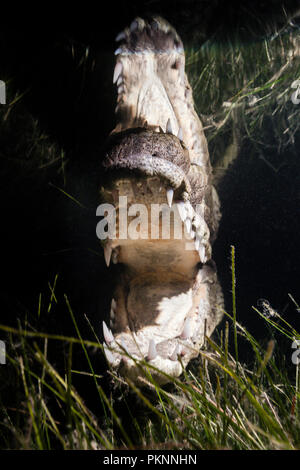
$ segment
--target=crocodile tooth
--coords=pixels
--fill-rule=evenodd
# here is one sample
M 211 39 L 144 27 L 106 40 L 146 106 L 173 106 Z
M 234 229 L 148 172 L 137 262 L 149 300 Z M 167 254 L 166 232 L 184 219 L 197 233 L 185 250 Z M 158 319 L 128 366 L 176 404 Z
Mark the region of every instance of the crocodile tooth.
M 123 69 L 122 63 L 121 62 L 117 62 L 115 66 L 113 77 L 113 83 L 116 83 L 120 76 L 121 76 Z
M 103 347 L 105 355 L 107 360 L 110 364 L 114 364 L 115 360 L 116 359 L 114 354 L 109 350 L 105 344 L 104 343 Z
M 149 346 L 147 358 L 149 361 L 154 360 L 157 356 L 157 351 L 155 342 L 152 338 L 149 343 Z
M 187 231 L 189 234 L 191 231 L 191 227 L 192 223 L 191 225 L 191 220 L 190 218 L 186 218 L 185 222 Z
M 133 32 L 137 29 L 138 29 L 138 22 L 135 20 L 134 19 L 130 25 L 130 31 Z
M 112 248 L 109 242 L 107 242 L 104 247 L 104 256 L 107 267 L 109 267 L 110 263 L 111 256 L 112 252 Z
M 107 267 L 109 267 L 110 263 L 111 256 L 112 252 L 112 248 L 109 242 L 107 242 L 104 247 L 104 256 Z
M 121 74 L 117 80 L 116 85 L 119 86 L 123 83 L 123 77 Z
M 123 49 L 121 48 L 117 48 L 114 53 L 116 55 L 122 54 L 123 53 Z
M 115 309 L 114 311 L 113 306 L 111 306 L 110 315 L 111 320 L 114 321 L 115 317 Z
M 111 303 L 111 307 L 115 312 L 116 308 L 116 304 L 117 305 L 115 300 L 113 297 Z
M 118 254 L 116 250 L 113 250 L 112 252 L 111 259 L 113 264 L 117 264 L 118 262 Z
M 196 237 L 195 244 L 195 248 L 198 252 L 200 245 L 200 240 L 197 238 Z
M 181 126 L 178 131 L 178 132 L 177 136 L 182 143 L 183 140 L 183 132 Z
M 116 36 L 115 41 L 118 42 L 124 39 L 126 39 L 126 35 L 124 31 L 122 31 Z
M 103 332 L 104 338 L 107 344 L 108 344 L 114 341 L 114 337 L 111 331 L 112 330 L 109 330 L 104 320 L 103 322 Z
M 123 338 L 121 336 L 121 341 L 120 343 L 124 351 L 128 354 L 129 354 L 128 349 L 125 342 Z
M 169 118 L 167 122 L 166 129 L 166 133 L 171 133 L 172 135 L 172 128 L 170 118 Z
M 190 318 L 186 318 L 182 332 L 180 337 L 182 338 L 180 339 L 189 339 L 191 337 L 192 333 L 192 329 L 191 320 Z
M 167 199 L 169 207 L 173 206 L 172 205 L 174 192 L 172 188 L 169 188 L 167 191 Z
M 200 217 L 196 212 L 193 220 L 193 223 L 194 227 L 199 228 L 201 225 L 201 219 Z
M 203 263 L 207 262 L 206 261 L 205 246 L 204 245 L 200 245 L 199 249 L 198 250 L 199 255 L 200 259 L 201 262 Z
M 185 205 L 186 205 L 186 210 L 189 218 L 192 219 L 193 219 L 195 212 L 190 202 L 188 200 Z
M 187 215 L 186 216 L 185 203 L 183 201 L 179 201 L 181 202 L 177 203 L 177 207 L 180 217 L 183 223 L 186 219 Z
M 118 92 L 118 94 L 120 94 L 124 93 L 125 89 L 123 85 L 120 85 L 117 90 Z
M 178 355 L 180 355 L 181 351 L 181 345 L 177 343 L 173 352 L 169 357 L 171 360 L 176 361 L 178 359 Z

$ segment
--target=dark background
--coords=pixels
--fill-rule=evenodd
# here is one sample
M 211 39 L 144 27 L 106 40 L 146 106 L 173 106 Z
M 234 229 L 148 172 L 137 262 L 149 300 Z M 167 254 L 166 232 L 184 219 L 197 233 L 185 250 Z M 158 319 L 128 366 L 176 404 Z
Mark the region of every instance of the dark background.
M 112 6 L 87 6 L 58 8 L 43 6 L 22 18 L 22 11 L 8 17 L 0 33 L 0 51 L 1 79 L 6 81 L 8 96 L 12 97 L 16 91 L 25 92 L 9 132 L 1 137 L 1 247 L 0 323 L 16 324 L 16 319 L 25 319 L 48 332 L 76 334 L 62 296 L 67 294 L 84 335 L 91 335 L 82 314 L 87 314 L 101 336 L 101 320 L 106 317 L 114 271 L 106 269 L 101 248 L 95 234 L 98 182 L 102 143 L 114 125 L 115 90 L 112 79 L 116 35 L 138 15 L 157 13 L 163 16 L 177 29 L 184 43 L 199 46 L 210 37 L 218 41 L 238 41 L 260 40 L 282 26 L 286 20 L 284 12 L 290 14 L 300 6 L 297 2 L 267 1 L 261 2 L 189 1 L 159 1 L 113 2 Z M 300 186 L 298 153 L 300 146 L 298 135 L 294 147 L 279 156 L 265 154 L 275 165 L 286 163 L 279 172 L 272 171 L 263 161 L 251 154 L 250 144 L 245 144 L 237 161 L 229 170 L 220 187 L 223 217 L 214 253 L 224 291 L 227 311 L 231 311 L 230 246 L 236 247 L 237 308 L 239 320 L 264 341 L 271 335 L 251 307 L 261 298 L 265 298 L 291 321 L 299 321 L 299 314 L 287 296 L 290 292 L 299 302 L 300 256 L 299 244 L 300 222 L 299 214 Z M 38 171 L 38 162 L 32 159 L 26 141 L 26 128 L 36 118 L 40 130 L 65 153 L 65 175 L 59 170 L 60 163 Z M 51 292 L 47 283 L 53 284 L 56 273 L 58 277 L 56 290 L 58 302 L 47 312 Z M 61 188 L 81 202 L 81 207 L 56 188 Z M 37 321 L 39 293 L 42 293 L 42 311 Z M 17 158 L 10 158 L 10 147 L 13 155 L 18 148 Z

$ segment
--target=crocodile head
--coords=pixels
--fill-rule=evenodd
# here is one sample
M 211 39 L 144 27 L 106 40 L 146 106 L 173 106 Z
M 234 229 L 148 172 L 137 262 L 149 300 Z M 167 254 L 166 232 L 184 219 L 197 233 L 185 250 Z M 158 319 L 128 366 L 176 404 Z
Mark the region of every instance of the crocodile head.
M 211 256 L 211 245 L 216 235 L 220 215 L 218 198 L 212 183 L 212 175 L 207 144 L 201 123 L 195 111 L 191 89 L 185 71 L 185 58 L 182 42 L 175 30 L 164 19 L 155 17 L 146 21 L 139 18 L 117 36 L 116 64 L 113 79 L 118 91 L 116 112 L 117 124 L 107 141 L 102 162 L 101 181 L 101 203 L 96 214 L 105 216 L 98 225 L 98 236 L 103 239 L 104 255 L 107 265 L 111 262 L 118 264 L 115 287 L 111 304 L 110 325 L 103 321 L 104 347 L 108 363 L 120 373 L 139 383 L 148 369 L 159 383 L 169 382 L 170 376 L 179 376 L 190 360 L 198 355 L 206 336 L 210 335 L 222 317 L 222 293 L 217 279 L 216 268 Z

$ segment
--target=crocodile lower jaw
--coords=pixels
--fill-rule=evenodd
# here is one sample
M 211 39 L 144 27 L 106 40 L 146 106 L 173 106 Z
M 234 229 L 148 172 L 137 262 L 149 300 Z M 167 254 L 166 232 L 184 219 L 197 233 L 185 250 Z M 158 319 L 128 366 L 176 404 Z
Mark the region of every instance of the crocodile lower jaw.
M 109 327 L 103 323 L 106 357 L 110 365 L 124 376 L 129 377 L 136 382 L 143 380 L 149 370 L 158 383 L 167 383 L 173 375 L 177 378 L 190 360 L 198 355 L 206 334 L 210 332 L 211 300 L 217 283 L 214 265 L 208 262 L 210 258 L 209 229 L 188 201 L 175 200 L 176 195 L 181 193 L 173 192 L 174 198 L 170 198 L 170 182 L 154 177 L 117 177 L 109 187 L 102 190 L 102 197 L 120 211 L 119 203 L 121 197 L 125 198 L 129 209 L 133 203 L 143 205 L 150 215 L 153 203 L 168 210 L 172 209 L 174 216 L 169 238 L 163 239 L 162 216 L 156 219 L 149 218 L 149 223 L 144 231 L 141 225 L 140 239 L 120 238 L 120 212 L 116 219 L 116 238 L 107 240 L 103 247 L 107 264 L 111 261 L 118 266 L 119 271 L 111 306 Z M 179 239 L 174 238 L 175 219 L 179 224 L 183 236 Z M 159 234 L 158 238 L 153 238 L 153 233 Z
M 195 298 L 193 298 L 193 287 L 205 273 L 209 273 L 209 269 L 203 268 L 204 272 L 199 271 L 196 280 L 175 279 L 164 272 L 157 272 L 155 281 L 153 273 L 135 279 L 129 284 L 132 291 L 126 306 L 124 304 L 123 291 L 118 288 L 112 301 L 111 310 L 111 326 L 115 334 L 103 322 L 103 329 L 105 341 L 105 351 L 108 362 L 125 377 L 129 377 L 136 382 L 142 377 L 147 376 L 147 365 L 152 366 L 148 370 L 159 383 L 167 383 L 172 376 L 178 377 L 188 362 L 199 354 L 199 350 L 203 345 L 205 338 L 206 316 L 208 312 L 207 307 L 210 303 L 210 286 L 204 283 L 197 293 L 198 306 L 195 305 Z M 124 324 L 124 315 L 131 326 L 114 328 L 114 325 Z M 139 328 L 135 328 L 137 316 L 139 317 Z M 142 367 L 137 366 L 142 360 Z

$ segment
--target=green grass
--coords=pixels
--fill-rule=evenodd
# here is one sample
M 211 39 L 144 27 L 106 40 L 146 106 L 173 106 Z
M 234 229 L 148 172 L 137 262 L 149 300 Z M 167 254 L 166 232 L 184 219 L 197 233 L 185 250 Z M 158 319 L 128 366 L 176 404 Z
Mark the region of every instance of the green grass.
M 262 41 L 252 41 L 242 43 L 238 40 L 224 43 L 208 41 L 200 47 L 188 47 L 186 51 L 186 69 L 193 91 L 196 108 L 202 121 L 209 144 L 211 159 L 216 171 L 220 167 L 226 169 L 236 156 L 243 140 L 249 139 L 254 149 L 272 149 L 280 154 L 284 149 L 294 144 L 295 136 L 299 129 L 299 106 L 292 103 L 291 96 L 294 90 L 291 85 L 300 78 L 300 41 L 298 32 L 292 32 L 283 33 L 275 38 Z M 230 154 L 225 159 L 226 151 Z M 268 133 L 263 130 L 267 127 Z
M 93 341 L 84 339 L 76 320 L 78 313 L 67 297 L 57 295 L 58 278 L 50 286 L 49 301 L 45 292 L 38 296 L 36 314 L 15 327 L 0 324 L 0 338 L 5 339 L 7 348 L 7 365 L 1 365 L 0 406 L 0 448 L 5 449 L 251 449 L 300 449 L 300 392 L 299 365 L 292 364 L 292 341 L 300 338 L 299 332 L 265 302 L 253 311 L 269 328 L 269 341 L 266 346 L 259 343 L 239 321 L 244 313 L 236 310 L 235 253 L 232 247 L 231 256 L 232 280 L 232 313 L 225 313 L 226 320 L 212 338 L 207 338 L 206 347 L 179 379 L 171 379 L 171 384 L 162 388 L 153 379 L 148 365 L 148 388 L 142 389 L 111 371 L 107 372 L 97 364 L 103 355 L 103 348 L 91 326 Z M 196 107 L 203 121 L 215 167 L 228 165 L 235 156 L 245 135 L 257 149 L 274 147 L 277 153 L 294 143 L 294 136 L 299 130 L 299 108 L 291 103 L 291 83 L 300 77 L 299 57 L 286 56 L 282 51 L 292 50 L 297 39 L 287 34 L 274 40 L 244 45 L 220 45 L 207 43 L 201 48 L 187 49 L 187 70 L 194 92 Z M 65 155 L 39 129 L 38 123 L 19 107 L 19 94 L 1 111 L 2 148 L 1 157 L 11 163 L 3 179 L 20 181 L 29 175 L 38 181 L 42 175 L 47 178 L 49 168 L 60 169 L 65 187 Z M 40 327 L 57 305 L 68 314 L 74 337 L 49 333 Z M 240 359 L 241 343 L 248 346 L 250 359 L 245 365 Z M 11 147 L 16 127 L 24 129 L 19 145 Z M 283 352 L 273 338 L 282 338 L 289 347 Z M 59 187 L 61 192 L 81 206 L 77 198 Z M 271 140 L 264 128 L 270 124 L 273 131 Z M 295 308 L 295 319 L 299 314 L 299 306 L 291 295 Z M 78 353 L 83 357 L 82 367 L 78 369 Z M 228 162 L 223 158 L 230 146 Z
M 63 302 L 76 332 L 76 337 L 67 337 L 39 332 L 27 323 L 17 328 L 0 325 L 1 337 L 6 333 L 8 357 L 7 364 L 1 366 L 2 378 L 8 377 L 6 385 L 2 382 L 1 397 L 5 397 L 6 389 L 15 395 L 15 407 L 8 406 L 2 398 L 0 410 L 1 419 L 0 432 L 1 448 L 32 449 L 242 449 L 300 449 L 300 414 L 299 366 L 291 363 L 292 348 L 286 358 L 276 350 L 276 343 L 272 337 L 265 350 L 237 320 L 234 299 L 233 304 L 233 316 L 225 313 L 226 321 L 214 339 L 207 337 L 207 349 L 201 351 L 199 360 L 194 361 L 181 378 L 171 379 L 171 384 L 162 388 L 153 380 L 149 365 L 147 375 L 148 388 L 138 387 L 127 379 L 116 375 L 114 371 L 97 373 L 94 367 L 95 359 L 103 353 L 103 348 L 97 338 L 93 341 L 85 341 L 82 337 L 68 298 L 64 295 Z M 295 339 L 300 340 L 300 334 L 283 318 L 266 304 L 262 310 L 254 309 L 270 327 L 270 334 L 276 332 L 291 342 Z M 238 343 L 242 337 L 248 344 L 252 353 L 251 367 L 237 361 Z M 86 363 L 85 370 L 79 371 L 73 368 L 73 349 L 81 347 Z M 54 366 L 49 357 L 49 350 L 64 346 L 64 365 Z M 39 306 L 37 315 L 44 315 L 55 296 L 55 284 L 51 290 L 49 305 Z M 91 411 L 84 401 L 90 394 L 92 387 L 96 392 L 96 399 Z M 84 396 L 80 396 L 73 383 L 77 376 L 81 377 Z M 229 329 L 234 331 L 234 354 L 229 353 Z M 232 275 L 234 280 L 234 253 L 232 249 Z M 299 307 L 291 296 L 295 306 L 295 315 L 299 315 Z M 112 385 L 106 387 L 109 376 Z M 236 295 L 233 281 L 233 300 Z M 124 409 L 128 415 L 125 420 Z M 120 414 L 120 402 L 123 410 Z M 93 347 L 97 352 L 91 353 Z

